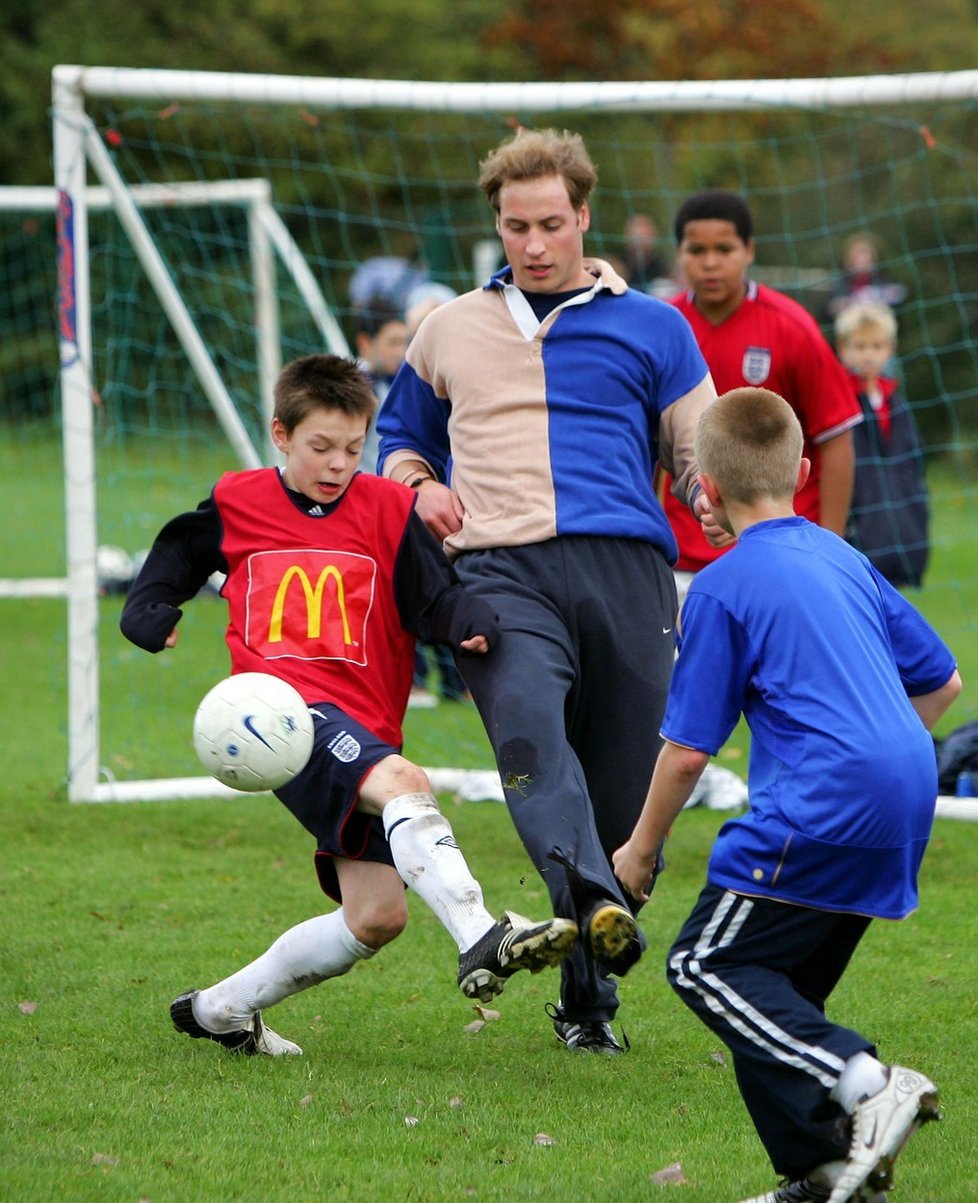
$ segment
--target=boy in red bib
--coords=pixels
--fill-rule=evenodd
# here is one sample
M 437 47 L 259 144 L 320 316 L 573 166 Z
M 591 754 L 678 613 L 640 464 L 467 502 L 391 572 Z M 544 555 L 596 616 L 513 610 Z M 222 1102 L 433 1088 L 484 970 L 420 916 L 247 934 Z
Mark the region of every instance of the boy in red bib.
M 414 511 L 416 496 L 408 487 L 358 471 L 376 401 L 368 382 L 353 362 L 330 355 L 310 355 L 287 364 L 276 385 L 272 433 L 285 467 L 227 473 L 195 511 L 175 517 L 161 531 L 127 598 L 120 626 L 128 639 L 151 653 L 176 646 L 181 608 L 215 571 L 227 574 L 222 593 L 229 605 L 228 641 L 233 673 L 258 671 L 280 676 L 301 693 L 313 713 L 316 741 L 308 766 L 275 794 L 317 840 L 316 865 L 322 889 L 341 906 L 287 930 L 255 961 L 209 989 L 189 991 L 170 1004 L 173 1021 L 187 1036 L 211 1039 L 238 1053 L 300 1054 L 301 1050 L 263 1025 L 261 1011 L 302 989 L 345 973 L 399 935 L 407 921 L 404 884 L 416 890 L 453 937 L 460 951 L 459 986 L 466 996 L 488 1001 L 502 990 L 506 978 L 523 967 L 533 972 L 558 963 L 576 942 L 577 926 L 566 918 L 534 923 L 510 911 L 495 923 L 433 795 L 426 773 L 401 755 L 403 719 L 412 677 L 414 639 L 448 643 L 463 655 L 485 655 L 500 636 L 495 615 L 485 603 L 467 594 L 439 546 Z

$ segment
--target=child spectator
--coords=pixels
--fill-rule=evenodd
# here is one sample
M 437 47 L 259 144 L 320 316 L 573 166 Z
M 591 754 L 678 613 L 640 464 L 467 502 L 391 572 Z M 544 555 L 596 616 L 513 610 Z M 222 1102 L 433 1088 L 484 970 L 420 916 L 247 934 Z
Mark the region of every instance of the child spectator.
M 484 655 L 499 636 L 496 618 L 488 604 L 466 593 L 446 557 L 415 511 L 415 494 L 404 486 L 357 470 L 375 402 L 366 378 L 351 360 L 313 354 L 287 364 L 276 385 L 272 435 L 285 467 L 226 473 L 196 510 L 176 517 L 162 529 L 128 596 L 120 626 L 130 640 L 151 653 L 176 646 L 181 609 L 216 569 L 228 574 L 222 593 L 228 602 L 232 672 L 259 671 L 279 676 L 300 691 L 314 715 L 315 744 L 308 766 L 275 794 L 317 840 L 316 866 L 322 890 L 341 906 L 285 931 L 259 959 L 208 989 L 188 991 L 170 1005 L 174 1025 L 190 1037 L 210 1039 L 237 1053 L 301 1054 L 301 1049 L 263 1025 L 262 1010 L 305 988 L 345 973 L 399 935 L 408 920 L 403 886 L 414 888 L 451 934 L 459 949 L 458 985 L 466 996 L 489 1001 L 517 969 L 536 971 L 558 963 L 576 941 L 576 924 L 563 918 L 535 924 L 511 912 L 495 923 L 435 800 L 426 773 L 401 755 L 401 728 L 411 680 L 415 636 L 450 643 L 466 654 Z
M 624 231 L 624 249 L 622 259 L 623 275 L 630 287 L 655 295 L 671 291 L 670 269 L 659 243 L 659 230 L 655 220 L 647 213 L 635 212 L 627 218 Z
M 801 426 L 788 403 L 768 390 L 742 387 L 724 395 L 700 417 L 695 445 L 701 481 L 716 520 L 739 539 L 728 554 L 696 575 L 682 609 L 680 649 L 661 731 L 664 740 L 644 808 L 630 839 L 612 856 L 616 874 L 631 895 L 642 902 L 649 896 L 659 848 L 710 757 L 727 740 L 743 712 L 752 731 L 749 812 L 723 825 L 710 856 L 706 885 L 668 955 L 667 978 L 684 1002 L 728 1045 L 745 1105 L 783 1185 L 749 1203 L 873 1203 L 890 1186 L 894 1161 L 909 1135 L 925 1120 L 939 1118 L 936 1088 L 923 1073 L 879 1061 L 871 1040 L 826 1018 L 825 1005 L 873 917 L 901 919 L 917 907 L 917 871 L 930 834 L 938 786 L 934 749 L 928 731 L 962 688 L 951 653 L 910 603 L 843 539 L 794 513 L 793 499 L 809 474 Z
M 864 415 L 864 421 L 853 429 L 856 466 L 847 537 L 893 585 L 920 587 L 929 557 L 929 504 L 919 437 L 913 415 L 895 380 L 883 373 L 896 350 L 897 322 L 892 310 L 884 304 L 858 303 L 842 309 L 834 324 L 837 352 L 846 369 Z

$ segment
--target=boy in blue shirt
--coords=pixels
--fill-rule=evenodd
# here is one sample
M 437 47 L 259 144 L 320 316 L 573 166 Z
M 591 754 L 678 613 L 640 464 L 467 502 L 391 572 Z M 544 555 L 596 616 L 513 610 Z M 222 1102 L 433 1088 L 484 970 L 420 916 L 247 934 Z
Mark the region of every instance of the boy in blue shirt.
M 744 714 L 751 729 L 750 810 L 721 828 L 709 861 L 708 882 L 668 956 L 669 984 L 730 1049 L 741 1094 L 782 1185 L 748 1203 L 869 1203 L 890 1186 L 894 1159 L 919 1123 L 939 1117 L 936 1088 L 922 1073 L 880 1062 L 870 1040 L 827 1019 L 824 1006 L 873 917 L 902 919 L 917 906 L 917 872 L 930 833 L 938 787 L 930 729 L 962 687 L 951 653 L 916 610 L 856 551 L 836 535 L 794 514 L 792 499 L 809 474 L 799 422 L 787 402 L 767 390 L 741 387 L 724 395 L 700 417 L 696 442 L 701 484 L 718 522 L 739 538 L 734 550 L 696 575 L 683 609 L 680 650 L 661 732 L 664 741 L 643 811 L 630 838 L 612 857 L 616 874 L 633 898 L 648 899 L 658 849 L 705 767 Z

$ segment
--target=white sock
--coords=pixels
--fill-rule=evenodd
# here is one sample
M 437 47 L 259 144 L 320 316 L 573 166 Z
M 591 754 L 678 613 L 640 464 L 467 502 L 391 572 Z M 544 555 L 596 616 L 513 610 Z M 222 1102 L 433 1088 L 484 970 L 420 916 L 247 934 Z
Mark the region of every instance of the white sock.
M 809 1172 L 805 1176 L 808 1181 L 821 1186 L 832 1188 L 836 1185 L 847 1165 L 846 1161 L 839 1160 L 826 1163 Z
M 256 1011 L 269 1007 L 294 994 L 328 979 L 346 974 L 357 961 L 373 956 L 375 951 L 358 940 L 347 926 L 341 909 L 303 922 L 286 931 L 257 959 L 229 977 L 198 994 L 193 1003 L 194 1018 L 206 1029 L 218 1033 L 236 1030 L 248 1024 Z
M 454 837 L 449 821 L 442 815 L 433 794 L 418 792 L 402 795 L 388 803 L 383 810 L 384 829 L 397 870 L 403 881 L 421 897 L 453 937 L 460 951 L 468 950 L 495 922 L 484 905 L 481 887 L 472 875 Z
M 851 1114 L 861 1099 L 875 1094 L 886 1085 L 887 1075 L 885 1066 L 868 1052 L 862 1051 L 848 1059 L 837 1083 L 830 1093 L 830 1097 L 838 1103 L 846 1112 Z

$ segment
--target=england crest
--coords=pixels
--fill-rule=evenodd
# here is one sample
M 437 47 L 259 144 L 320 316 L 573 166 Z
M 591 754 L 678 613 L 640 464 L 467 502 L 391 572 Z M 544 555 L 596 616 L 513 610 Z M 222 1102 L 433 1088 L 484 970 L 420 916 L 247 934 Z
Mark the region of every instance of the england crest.
M 338 733 L 328 744 L 328 749 L 336 759 L 343 763 L 350 763 L 357 759 L 361 752 L 361 745 L 356 738 L 344 730 Z
M 771 368 L 771 352 L 768 348 L 749 346 L 745 351 L 742 363 L 742 374 L 747 383 L 753 386 L 759 386 L 768 378 Z

